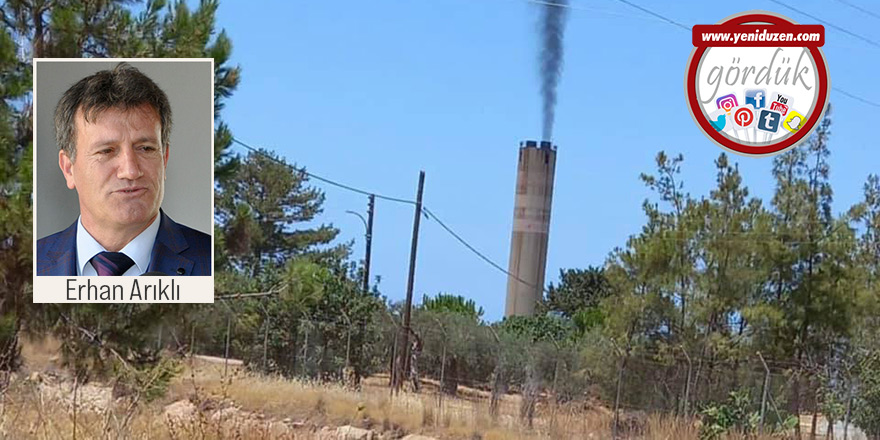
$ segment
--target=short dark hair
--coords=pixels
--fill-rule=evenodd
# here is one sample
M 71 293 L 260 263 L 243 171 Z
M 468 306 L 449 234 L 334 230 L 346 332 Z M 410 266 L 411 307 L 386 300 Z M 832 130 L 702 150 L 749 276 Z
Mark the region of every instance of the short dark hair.
M 74 160 L 76 153 L 76 142 L 75 119 L 77 111 L 81 111 L 86 122 L 93 122 L 101 112 L 113 108 L 126 110 L 148 104 L 156 111 L 160 120 L 162 149 L 168 151 L 172 121 L 172 111 L 167 95 L 148 77 L 128 63 L 121 62 L 114 69 L 100 71 L 77 82 L 64 93 L 56 107 L 54 119 L 57 143 L 60 149 L 64 150 L 70 159 Z

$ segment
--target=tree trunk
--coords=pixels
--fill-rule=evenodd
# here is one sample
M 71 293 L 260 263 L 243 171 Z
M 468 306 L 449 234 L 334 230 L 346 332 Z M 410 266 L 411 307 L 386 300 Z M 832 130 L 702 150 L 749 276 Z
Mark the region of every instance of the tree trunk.
M 268 318 L 265 323 L 266 327 L 264 333 L 263 350 L 262 369 L 263 373 L 268 373 L 268 343 L 269 323 Z
M 800 423 L 800 371 L 799 368 L 795 375 L 792 387 L 791 414 L 798 419 L 794 429 L 794 438 L 798 440 L 802 439 Z
M 34 6 L 32 13 L 32 17 L 34 26 L 33 49 L 32 58 L 40 58 L 44 56 L 44 32 L 42 14 L 42 6 Z
M 494 419 L 498 414 L 499 404 L 503 395 L 507 392 L 507 385 L 504 377 L 503 376 L 503 372 L 500 361 L 496 366 L 493 376 L 493 385 L 490 403 L 490 413 Z
M 457 388 L 459 384 L 459 368 L 457 357 L 452 356 L 447 359 L 448 367 L 445 369 L 441 386 L 442 392 L 451 396 L 457 396 Z
M 285 372 L 290 376 L 295 376 L 296 374 L 297 363 L 299 358 L 298 353 L 297 355 L 298 330 L 295 330 L 288 339 L 286 350 L 287 351 L 288 365 L 288 370 Z
M 525 382 L 523 385 L 523 393 L 520 410 L 520 415 L 521 419 L 526 420 L 530 430 L 533 426 L 533 421 L 538 397 L 540 392 L 539 387 L 540 383 L 537 373 L 532 365 L 528 365 L 526 368 L 526 375 Z
M 810 439 L 812 440 L 816 438 L 817 430 L 817 424 L 818 414 L 816 410 L 814 409 L 811 422 L 811 426 Z
M 851 410 L 853 399 L 853 386 L 850 382 L 848 389 L 848 395 L 847 402 L 846 411 L 844 415 L 844 427 L 843 440 L 848 440 L 849 426 L 850 424 Z
M 620 401 L 622 389 L 624 372 L 627 364 L 627 359 L 625 356 L 621 362 L 618 372 L 616 388 L 616 394 L 614 407 L 613 434 L 613 438 L 617 440 L 619 433 L 619 415 Z

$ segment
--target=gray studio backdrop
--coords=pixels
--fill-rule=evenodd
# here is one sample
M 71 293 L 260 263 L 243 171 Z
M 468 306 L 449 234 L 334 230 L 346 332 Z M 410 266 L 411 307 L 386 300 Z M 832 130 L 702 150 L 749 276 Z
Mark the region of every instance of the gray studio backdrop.
M 210 60 L 200 61 L 128 61 L 135 67 L 148 76 L 162 88 L 169 98 L 173 114 L 173 124 L 170 143 L 163 209 L 173 220 L 212 235 L 213 154 L 212 147 L 213 129 L 212 110 L 213 106 L 212 71 Z M 35 158 L 36 238 L 41 238 L 71 226 L 80 213 L 76 191 L 68 189 L 58 164 L 58 147 L 55 141 L 54 122 L 54 110 L 62 94 L 77 81 L 98 71 L 112 69 L 119 62 L 110 60 L 68 61 L 50 61 L 38 60 L 36 67 L 36 115 Z

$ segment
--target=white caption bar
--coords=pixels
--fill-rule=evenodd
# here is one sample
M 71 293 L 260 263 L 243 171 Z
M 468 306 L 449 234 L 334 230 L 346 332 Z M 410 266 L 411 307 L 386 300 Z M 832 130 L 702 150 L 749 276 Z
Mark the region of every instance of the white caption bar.
M 116 277 L 82 276 L 67 277 L 61 276 L 35 276 L 33 303 L 214 303 L 213 276 L 120 276 Z

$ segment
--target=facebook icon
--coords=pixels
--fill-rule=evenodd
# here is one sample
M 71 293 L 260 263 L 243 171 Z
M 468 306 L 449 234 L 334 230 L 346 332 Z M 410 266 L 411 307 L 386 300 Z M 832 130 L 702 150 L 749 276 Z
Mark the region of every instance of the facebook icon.
M 780 124 L 781 118 L 781 113 L 775 111 L 765 110 L 761 110 L 758 118 L 758 122 L 757 129 L 773 133 L 777 132 Z
M 766 94 L 765 90 L 761 89 L 750 89 L 745 91 L 745 101 L 746 105 L 751 104 L 753 108 L 758 109 L 765 107 L 765 100 Z

